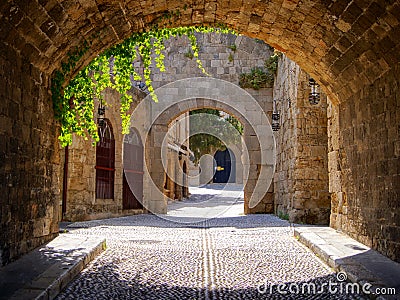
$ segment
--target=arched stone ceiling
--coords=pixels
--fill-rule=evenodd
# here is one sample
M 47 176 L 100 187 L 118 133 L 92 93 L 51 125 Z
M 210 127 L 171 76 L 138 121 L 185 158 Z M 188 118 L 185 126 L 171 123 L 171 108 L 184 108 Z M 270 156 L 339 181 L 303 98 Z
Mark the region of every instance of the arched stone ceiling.
M 58 68 L 70 50 L 95 36 L 92 47 L 82 61 L 81 66 L 86 64 L 98 53 L 121 41 L 155 21 L 168 11 L 180 10 L 181 16 L 177 19 L 172 19 L 172 26 L 221 23 L 238 30 L 242 34 L 261 39 L 286 54 L 319 82 L 334 102 L 343 101 L 364 86 L 372 83 L 399 62 L 400 42 L 400 1 L 329 0 L 323 1 L 299 0 L 273 0 L 267 1 L 245 0 L 213 1 L 209 0 L 195 1 L 185 0 L 177 1 L 155 0 L 140 1 L 119 0 L 26 0 L 24 1 L 3 1 L 0 5 L 0 38 L 2 50 L 7 52 L 10 47 L 18 50 L 24 58 L 25 62 L 30 62 L 48 75 Z

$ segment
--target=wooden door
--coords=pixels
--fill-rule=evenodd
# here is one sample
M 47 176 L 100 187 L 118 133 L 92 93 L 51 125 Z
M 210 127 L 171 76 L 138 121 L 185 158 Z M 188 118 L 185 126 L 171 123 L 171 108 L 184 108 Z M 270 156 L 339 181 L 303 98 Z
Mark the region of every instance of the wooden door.
M 214 157 L 216 164 L 214 167 L 216 169 L 213 180 L 214 183 L 228 183 L 231 172 L 231 159 L 230 152 L 227 148 L 224 152 L 219 150 L 215 153 Z
M 104 126 L 98 128 L 98 132 L 100 140 L 96 146 L 96 167 L 95 165 L 96 173 L 96 198 L 101 199 L 114 199 L 114 184 L 115 162 L 115 142 L 111 125 L 109 120 L 105 119 Z
M 124 142 L 124 147 L 123 162 L 124 166 L 123 175 L 123 209 L 142 209 L 143 207 L 142 203 L 143 195 L 143 147 L 139 136 L 136 131 L 132 129 L 129 135 L 125 137 Z

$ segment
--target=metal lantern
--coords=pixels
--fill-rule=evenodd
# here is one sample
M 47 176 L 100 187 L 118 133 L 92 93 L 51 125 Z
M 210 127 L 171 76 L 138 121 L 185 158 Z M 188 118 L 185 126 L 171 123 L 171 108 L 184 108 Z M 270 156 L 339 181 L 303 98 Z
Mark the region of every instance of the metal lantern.
M 280 129 L 280 125 L 279 122 L 274 121 L 273 123 L 272 121 L 272 130 L 274 131 L 278 131 Z
M 98 126 L 100 127 L 104 127 L 105 123 L 105 107 L 102 103 L 102 102 L 99 103 L 98 112 Z
M 147 86 L 144 82 L 138 81 L 134 83 L 134 86 L 140 90 L 141 91 L 147 94 L 149 94 L 149 92 Z
M 272 122 L 272 130 L 274 131 L 278 131 L 280 128 L 279 119 L 280 121 L 280 115 L 277 109 L 276 99 L 273 100 L 273 105 Z
M 320 99 L 319 84 L 312 78 L 309 79 L 309 84 L 310 88 L 309 101 L 311 105 L 315 105 L 319 103 Z

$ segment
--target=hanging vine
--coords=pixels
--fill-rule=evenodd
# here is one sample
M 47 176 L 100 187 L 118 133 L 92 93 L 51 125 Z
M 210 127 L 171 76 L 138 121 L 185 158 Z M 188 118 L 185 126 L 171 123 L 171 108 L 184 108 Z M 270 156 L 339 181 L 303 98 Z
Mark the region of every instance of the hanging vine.
M 59 139 L 63 147 L 72 143 L 72 134 L 74 133 L 87 139 L 91 137 L 95 142 L 99 140 L 94 115 L 94 98 L 106 104 L 102 92 L 107 88 L 112 88 L 120 93 L 120 112 L 122 120 L 122 133 L 125 134 L 129 132 L 130 117 L 127 113 L 133 100 L 128 91 L 132 88 L 131 75 L 135 81 L 142 80 L 141 76 L 136 72 L 133 63 L 139 56 L 143 65 L 143 79 L 153 100 L 158 101 L 155 91 L 152 85 L 151 72 L 151 66 L 153 62 L 160 71 L 165 71 L 164 58 L 165 43 L 170 37 L 187 36 L 193 53 L 193 57 L 196 61 L 199 69 L 207 74 L 199 57 L 199 50 L 195 33 L 205 33 L 214 32 L 227 33 L 233 31 L 225 28 L 214 28 L 203 26 L 195 26 L 172 28 L 158 28 L 158 24 L 149 30 L 134 34 L 123 42 L 110 48 L 99 55 L 88 65 L 84 68 L 65 86 L 66 80 L 77 65 L 79 61 L 90 48 L 92 42 L 85 42 L 80 49 L 77 48 L 69 54 L 67 62 L 63 63 L 61 70 L 55 72 L 53 77 L 51 91 L 55 115 L 61 124 L 61 133 Z M 171 15 L 165 15 L 164 19 L 169 19 Z M 174 13 L 174 16 L 179 16 L 179 13 Z

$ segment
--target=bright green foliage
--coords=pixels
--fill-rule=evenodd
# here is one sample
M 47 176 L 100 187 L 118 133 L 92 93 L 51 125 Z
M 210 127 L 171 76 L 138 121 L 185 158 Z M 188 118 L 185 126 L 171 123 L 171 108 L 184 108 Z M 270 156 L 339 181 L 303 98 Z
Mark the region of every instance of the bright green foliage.
M 98 55 L 90 64 L 83 69 L 66 85 L 66 80 L 74 70 L 82 56 L 90 49 L 90 42 L 85 42 L 81 49 L 77 49 L 69 54 L 68 61 L 62 64 L 62 70 L 54 73 L 51 87 L 55 116 L 61 123 L 61 134 L 59 138 L 63 147 L 72 143 L 72 134 L 75 133 L 85 138 L 91 137 L 94 141 L 98 141 L 97 127 L 94 116 L 94 98 L 106 105 L 101 93 L 107 88 L 116 89 L 120 94 L 120 110 L 122 121 L 123 134 L 128 134 L 130 117 L 127 113 L 133 100 L 128 91 L 132 88 L 131 81 L 131 75 L 136 80 L 142 80 L 134 68 L 133 62 L 139 55 L 143 64 L 143 79 L 153 100 L 158 101 L 152 84 L 150 67 L 153 63 L 161 71 L 165 71 L 164 59 L 165 41 L 172 37 L 187 35 L 193 54 L 200 69 L 207 74 L 200 61 L 195 33 L 204 33 L 213 32 L 228 33 L 232 30 L 217 28 L 211 28 L 203 26 L 192 26 L 188 27 L 168 28 L 154 28 L 147 31 L 133 34 L 130 38 Z M 176 15 L 165 15 L 166 20 Z M 113 60 L 113 64 L 109 63 Z
M 281 211 L 278 211 L 278 217 L 281 219 L 285 220 L 289 220 L 289 216 L 288 214 Z
M 278 66 L 278 60 L 282 53 L 278 52 L 274 52 L 274 54 L 267 59 L 264 64 L 265 68 L 257 67 L 253 68 L 249 73 L 244 73 L 240 74 L 239 82 L 239 86 L 243 88 L 252 88 L 257 90 L 261 88 L 268 87 L 272 87 L 274 82 L 274 77 L 276 74 Z
M 252 88 L 256 90 L 267 87 L 272 87 L 274 80 L 274 75 L 271 73 L 259 67 L 255 67 L 248 73 L 244 73 L 240 74 L 239 81 L 239 86 L 243 88 Z
M 236 52 L 237 48 L 236 44 L 232 44 L 227 47 L 234 52 Z
M 282 54 L 279 52 L 275 52 L 274 54 L 265 61 L 265 66 L 271 75 L 272 74 L 276 74 L 278 66 L 278 60 L 279 58 Z

